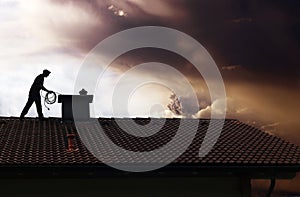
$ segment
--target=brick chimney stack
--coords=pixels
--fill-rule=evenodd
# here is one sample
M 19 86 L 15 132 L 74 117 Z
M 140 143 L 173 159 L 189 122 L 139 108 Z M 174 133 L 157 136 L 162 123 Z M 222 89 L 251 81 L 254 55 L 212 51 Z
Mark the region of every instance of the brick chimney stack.
M 93 95 L 88 95 L 86 90 L 82 89 L 79 93 L 79 95 L 59 95 L 58 98 L 58 102 L 63 104 L 62 105 L 62 117 L 63 121 L 74 121 L 74 117 L 77 120 L 81 121 L 89 120 L 90 118 L 90 114 L 89 103 L 92 103 L 93 99 Z

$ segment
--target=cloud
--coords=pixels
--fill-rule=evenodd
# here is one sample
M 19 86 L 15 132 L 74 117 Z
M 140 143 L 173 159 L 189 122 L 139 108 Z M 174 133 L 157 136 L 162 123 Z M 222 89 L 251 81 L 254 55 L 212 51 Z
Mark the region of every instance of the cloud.
M 101 29 L 103 21 L 101 17 L 93 15 L 91 11 L 92 8 L 86 7 L 80 7 L 74 4 L 70 3 L 62 5 L 55 4 L 50 1 L 39 1 L 31 0 L 31 2 L 24 2 L 20 5 L 23 14 L 22 21 L 26 28 L 32 36 L 39 38 L 47 48 L 60 47 L 65 47 L 72 48 L 77 47 L 79 43 L 88 42 L 89 39 L 93 38 L 96 29 Z
M 170 111 L 177 115 L 181 115 L 183 114 L 182 110 L 182 106 L 180 100 L 176 95 L 177 94 L 172 94 L 170 97 L 171 101 L 172 102 L 167 105 L 167 106 Z
M 232 118 L 246 121 L 250 117 L 254 114 L 253 113 L 251 109 L 240 101 L 238 99 L 227 97 L 225 103 L 226 101 L 226 110 L 225 108 L 226 114 L 226 118 Z M 206 107 L 199 110 L 199 111 L 192 116 L 195 118 L 210 118 L 211 116 L 211 111 L 214 110 L 216 114 L 217 113 L 221 114 L 223 113 L 223 109 L 221 104 L 222 100 L 220 99 L 213 101 L 211 105 L 207 105 Z
M 109 5 L 111 6 L 108 6 L 108 10 L 109 10 L 113 11 L 111 12 L 118 16 L 122 17 L 126 17 L 128 14 L 128 13 L 124 11 L 124 10 L 117 7 L 113 5 Z
M 1 0 L 0 3 L 0 7 L 3 8 L 12 8 L 17 6 L 18 5 L 18 1 L 14 0 Z
M 163 25 L 166 19 L 173 19 L 168 21 L 169 24 L 176 20 L 182 20 L 185 16 L 186 11 L 182 3 L 177 0 L 173 1 L 169 0 L 155 0 L 150 2 L 141 0 L 133 0 L 119 1 L 115 0 L 107 1 L 100 0 L 90 1 L 66 0 L 49 0 L 48 2 L 51 15 L 50 18 L 52 24 L 47 25 L 47 31 L 52 32 L 57 37 L 61 38 L 61 42 L 65 42 L 72 47 L 76 47 L 84 53 L 88 52 L 102 40 L 112 34 L 132 27 L 144 25 L 154 25 Z M 64 20 L 69 20 L 69 15 L 74 15 L 74 21 L 66 21 Z M 66 13 L 61 14 L 57 9 L 66 10 Z
M 170 110 L 166 109 L 161 117 L 166 118 L 186 118 L 186 116 L 182 115 L 178 115 L 174 113 Z
M 199 110 L 195 115 L 194 113 L 193 118 L 210 118 L 211 116 L 211 106 L 207 106 L 206 108 Z
M 277 130 L 279 125 L 281 124 L 278 122 L 273 123 L 267 124 L 260 126 L 260 129 L 272 135 L 274 135 L 274 132 L 275 134 Z

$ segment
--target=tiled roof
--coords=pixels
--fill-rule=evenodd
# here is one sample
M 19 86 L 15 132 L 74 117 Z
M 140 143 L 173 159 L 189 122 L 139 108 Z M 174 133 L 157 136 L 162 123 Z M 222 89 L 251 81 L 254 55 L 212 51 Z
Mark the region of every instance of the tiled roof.
M 0 120 L 0 167 L 29 166 L 103 166 L 103 164 L 91 154 L 83 144 L 80 139 L 73 123 L 63 123 L 59 118 L 51 118 L 41 122 L 37 119 L 29 118 L 21 121 L 17 118 L 8 118 L 2 117 Z M 207 130 L 208 124 L 210 120 L 200 120 L 197 133 L 192 143 L 187 150 L 170 165 L 178 165 L 187 166 L 192 165 L 200 167 L 203 166 L 237 166 L 241 167 L 254 166 L 286 166 L 299 168 L 300 164 L 300 149 L 299 147 L 276 136 L 270 135 L 255 128 L 235 120 L 229 119 L 225 121 L 223 129 L 219 138 L 216 144 L 213 148 L 205 157 L 201 158 L 197 155 Z M 168 119 L 160 131 L 153 135 L 145 138 L 135 137 L 121 130 L 114 119 L 99 118 L 98 120 L 105 132 L 115 144 L 128 150 L 135 151 L 150 151 L 162 146 L 166 143 L 170 141 L 177 131 L 179 124 L 189 124 L 189 121 L 196 121 L 189 119 Z M 75 134 L 75 147 L 78 151 L 67 151 L 67 134 L 71 133 Z M 150 119 L 136 119 L 135 121 L 140 124 L 147 124 Z M 134 128 L 126 119 L 120 119 L 125 125 Z M 86 123 L 87 130 L 92 128 L 96 125 L 89 125 Z

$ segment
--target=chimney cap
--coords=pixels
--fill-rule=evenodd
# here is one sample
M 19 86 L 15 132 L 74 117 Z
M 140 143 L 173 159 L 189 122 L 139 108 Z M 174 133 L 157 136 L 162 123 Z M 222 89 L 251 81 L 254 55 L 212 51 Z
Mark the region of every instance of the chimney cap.
M 79 94 L 82 95 L 87 95 L 88 92 L 84 89 L 83 88 L 80 92 L 79 90 Z

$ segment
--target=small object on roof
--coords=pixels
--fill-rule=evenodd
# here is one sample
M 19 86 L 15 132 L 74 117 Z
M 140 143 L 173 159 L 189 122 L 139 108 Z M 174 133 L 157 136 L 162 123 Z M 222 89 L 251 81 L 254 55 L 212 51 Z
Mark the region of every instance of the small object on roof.
M 88 92 L 84 89 L 83 89 L 78 93 L 81 95 L 87 95 Z
M 69 152 L 73 151 L 77 151 L 80 149 L 76 148 L 75 149 L 74 140 L 76 135 L 74 134 L 67 134 L 68 147 L 67 151 Z

